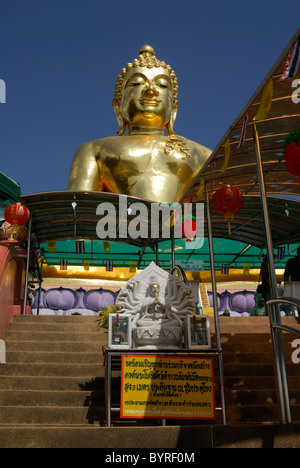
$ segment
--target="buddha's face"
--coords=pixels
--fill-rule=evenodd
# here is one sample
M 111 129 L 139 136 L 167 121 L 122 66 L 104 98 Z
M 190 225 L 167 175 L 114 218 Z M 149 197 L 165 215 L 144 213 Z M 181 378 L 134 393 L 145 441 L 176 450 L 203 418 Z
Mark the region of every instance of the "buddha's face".
M 171 118 L 173 109 L 173 102 L 172 81 L 169 73 L 164 67 L 154 68 L 134 67 L 124 79 L 122 94 L 119 111 L 123 118 L 130 127 L 165 127 Z
M 152 285 L 151 283 L 150 290 L 152 295 L 156 297 L 156 295 L 157 297 L 160 291 L 160 287 L 159 284 L 155 283 L 153 283 Z

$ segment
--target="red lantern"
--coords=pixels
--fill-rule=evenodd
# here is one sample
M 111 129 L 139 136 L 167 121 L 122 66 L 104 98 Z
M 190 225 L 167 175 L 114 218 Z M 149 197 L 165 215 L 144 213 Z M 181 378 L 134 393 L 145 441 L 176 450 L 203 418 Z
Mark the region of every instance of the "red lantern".
M 297 177 L 298 182 L 300 183 L 300 131 L 296 131 L 288 134 L 284 140 L 284 151 L 286 167 L 289 173 Z
M 243 208 L 244 204 L 244 196 L 242 192 L 238 189 L 234 187 L 229 186 L 223 187 L 215 191 L 212 198 L 212 203 L 215 210 L 220 213 L 225 215 L 225 218 L 228 222 L 229 234 L 231 234 L 230 222 L 232 221 L 233 215 L 239 212 Z
M 12 225 L 11 241 L 13 237 L 13 235 L 14 230 L 17 226 L 21 226 L 26 225 L 30 218 L 30 213 L 27 207 L 18 203 L 8 206 L 5 210 L 4 215 L 5 219 L 8 223 Z

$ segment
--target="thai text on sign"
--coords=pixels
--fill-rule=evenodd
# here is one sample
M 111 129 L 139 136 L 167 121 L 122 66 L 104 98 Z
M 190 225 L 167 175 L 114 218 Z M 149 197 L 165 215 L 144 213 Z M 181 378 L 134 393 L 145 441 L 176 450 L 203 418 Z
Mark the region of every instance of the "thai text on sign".
M 151 355 L 122 355 L 121 418 L 160 418 L 167 419 L 171 418 L 186 419 L 215 419 L 215 404 L 213 362 L 212 358 L 178 356 L 174 357 Z

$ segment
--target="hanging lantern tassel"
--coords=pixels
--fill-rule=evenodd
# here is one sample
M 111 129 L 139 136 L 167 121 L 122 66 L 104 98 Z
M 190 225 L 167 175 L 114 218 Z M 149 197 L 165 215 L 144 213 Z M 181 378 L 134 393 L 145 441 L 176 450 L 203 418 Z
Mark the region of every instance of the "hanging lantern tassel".
M 228 234 L 231 235 L 231 222 L 233 219 L 233 213 L 229 213 L 229 212 L 225 214 L 225 220 L 227 221 L 228 225 Z
M 11 228 L 11 232 L 10 241 L 14 240 L 13 239 L 13 235 L 15 231 L 17 231 L 18 224 L 17 226 L 17 224 L 13 224 Z
M 108 252 L 110 251 L 110 242 L 106 241 L 103 241 L 104 248 L 105 252 L 109 253 Z

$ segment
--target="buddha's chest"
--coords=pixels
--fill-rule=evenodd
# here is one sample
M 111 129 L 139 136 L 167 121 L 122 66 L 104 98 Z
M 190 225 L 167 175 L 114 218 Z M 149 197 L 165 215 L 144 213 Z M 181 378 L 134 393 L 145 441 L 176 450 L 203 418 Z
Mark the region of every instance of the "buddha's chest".
M 137 138 L 131 139 L 129 136 L 128 139 L 112 138 L 102 140 L 101 144 L 96 153 L 96 157 L 98 162 L 99 172 L 104 180 L 104 184 L 112 191 L 116 193 L 121 193 L 155 201 L 168 201 L 172 202 L 177 200 L 179 192 L 191 177 L 193 171 L 191 167 L 192 158 L 177 145 L 168 145 L 167 138 L 154 139 L 144 138 Z
M 161 174 L 167 175 L 175 175 L 179 177 L 186 176 L 192 171 L 192 160 L 190 152 L 185 139 L 179 142 L 173 141 L 166 137 L 159 138 L 139 137 L 123 138 L 114 137 L 102 140 L 101 146 L 96 149 L 96 156 L 98 160 L 99 167 L 103 170 L 109 170 L 112 176 L 124 178 L 138 176 L 156 177 Z

